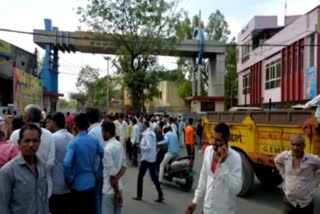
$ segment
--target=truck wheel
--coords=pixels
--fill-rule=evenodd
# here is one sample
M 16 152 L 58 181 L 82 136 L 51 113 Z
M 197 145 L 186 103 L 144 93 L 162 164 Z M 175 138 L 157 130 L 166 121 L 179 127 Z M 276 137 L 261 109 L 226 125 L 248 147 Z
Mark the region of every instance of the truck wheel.
M 251 163 L 245 155 L 241 152 L 238 153 L 240 154 L 242 161 L 242 188 L 240 192 L 238 194 L 239 197 L 243 197 L 248 195 L 251 193 L 252 193 L 254 186 L 254 171 L 253 167 Z
M 260 164 L 256 164 L 255 167 L 255 172 L 257 177 L 261 183 L 263 185 L 267 187 L 273 187 L 277 186 L 281 184 L 283 180 L 278 171 L 278 170 L 273 167 Z

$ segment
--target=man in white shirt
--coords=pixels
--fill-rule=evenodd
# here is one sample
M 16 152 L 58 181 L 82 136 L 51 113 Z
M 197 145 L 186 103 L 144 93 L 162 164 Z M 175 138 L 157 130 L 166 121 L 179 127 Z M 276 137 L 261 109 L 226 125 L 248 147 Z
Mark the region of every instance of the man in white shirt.
M 280 173 L 283 178 L 284 182 L 283 189 L 285 194 L 284 199 L 284 208 L 283 213 L 286 214 L 296 213 L 297 214 L 313 214 L 314 212 L 313 193 L 317 187 L 317 183 L 320 181 L 319 177 L 320 165 L 320 159 L 318 156 L 310 154 L 304 152 L 305 146 L 305 137 L 299 133 L 298 135 L 294 135 L 291 139 L 291 151 L 285 151 L 278 155 L 275 159 L 275 164 Z
M 126 170 L 126 156 L 123 147 L 120 142 L 115 139 L 115 127 L 114 123 L 108 121 L 104 121 L 102 125 L 102 131 L 104 139 L 107 141 L 104 151 L 104 156 L 103 160 L 104 166 L 103 176 L 104 178 L 103 187 L 102 194 L 103 192 L 102 207 L 102 214 L 120 214 L 123 205 L 122 196 L 123 186 L 123 182 L 121 178 L 124 174 Z
M 70 212 L 71 194 L 70 189 L 68 188 L 64 179 L 64 159 L 67 151 L 67 147 L 73 138 L 73 137 L 68 131 L 65 127 L 65 117 L 63 113 L 59 112 L 53 114 L 48 129 L 52 131 L 55 145 L 55 163 L 51 171 L 53 187 L 53 193 L 49 200 L 49 209 L 51 214 L 67 214 Z
M 140 140 L 140 129 L 137 123 L 137 122 L 136 118 L 133 118 L 132 121 L 133 129 L 132 127 L 131 136 L 132 150 L 132 155 L 133 163 L 132 161 L 133 166 L 137 167 L 138 165 L 138 148 Z
M 177 134 L 178 134 L 178 130 L 176 124 L 175 123 L 175 119 L 172 117 L 170 117 L 169 120 L 170 126 L 172 130 L 172 132 L 176 133 Z
M 179 117 L 179 123 L 178 132 L 180 147 L 184 147 L 185 145 L 184 136 L 184 132 L 185 124 L 181 115 Z
M 37 152 L 37 156 L 43 161 L 45 162 L 48 168 L 49 173 L 55 163 L 55 146 L 54 139 L 51 133 L 47 129 L 41 128 L 42 132 L 41 137 L 41 142 L 39 146 L 39 148 Z M 35 123 L 39 125 L 40 126 L 42 115 L 40 107 L 36 106 L 37 105 L 30 104 L 25 107 L 24 111 L 23 120 L 25 124 L 31 123 Z M 18 142 L 20 129 L 18 129 L 13 132 L 10 137 L 9 141 L 17 144 Z M 48 178 L 48 197 L 50 197 L 52 193 L 52 184 L 51 175 L 49 175 Z
M 86 112 L 87 117 L 90 125 L 88 129 L 88 134 L 98 140 L 102 148 L 106 147 L 105 146 L 105 142 L 102 135 L 102 130 L 99 120 L 100 122 L 100 113 L 99 109 L 95 108 L 88 108 Z M 97 176 L 96 174 L 97 179 L 95 189 L 96 201 L 95 199 L 96 207 L 96 214 L 101 214 L 102 191 L 103 175 L 103 167 L 102 160 L 97 155 L 96 162 Z
M 143 138 L 142 138 L 140 143 L 141 155 L 141 163 L 139 169 L 138 177 L 137 196 L 132 199 L 140 201 L 142 200 L 143 190 L 143 179 L 147 170 L 149 169 L 150 175 L 153 182 L 157 190 L 158 194 L 158 198 L 154 201 L 160 203 L 164 200 L 163 194 L 158 177 L 156 174 L 156 136 L 153 130 L 149 127 L 150 125 L 149 121 L 145 121 L 143 124 Z
M 192 202 L 188 207 L 185 214 L 192 214 L 196 208 L 201 198 L 204 198 L 203 214 L 235 214 L 237 209 L 236 202 L 236 196 L 241 191 L 242 185 L 242 164 L 240 155 L 234 150 L 228 146 L 228 142 L 230 134 L 229 128 L 225 123 L 216 124 L 212 138 L 215 145 L 207 147 L 204 156 L 198 186 L 195 192 L 194 198 Z
M 115 133 L 115 137 L 118 141 L 119 139 L 120 133 L 119 135 L 120 131 L 120 125 L 121 125 L 119 121 L 119 114 L 117 113 L 116 112 L 114 120 L 115 119 L 114 121 L 113 121 L 115 125 L 116 129 Z
M 120 114 L 119 119 L 120 126 L 119 127 L 119 140 L 122 144 L 125 150 L 126 146 L 126 141 L 128 140 L 129 136 L 128 124 L 127 123 L 124 119 L 124 115 L 122 114 Z

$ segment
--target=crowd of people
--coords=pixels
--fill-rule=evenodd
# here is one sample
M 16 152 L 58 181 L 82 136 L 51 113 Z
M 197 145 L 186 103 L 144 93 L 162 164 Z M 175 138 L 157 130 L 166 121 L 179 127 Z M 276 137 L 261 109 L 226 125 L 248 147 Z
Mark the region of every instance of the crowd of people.
M 242 159 L 240 154 L 229 146 L 230 130 L 229 126 L 224 123 L 216 124 L 211 136 L 214 144 L 202 150 L 203 127 L 198 120 L 195 128 L 193 119 L 189 118 L 186 125 L 182 117 L 175 118 L 150 115 L 143 116 L 133 115 L 127 116 L 123 114 L 104 115 L 94 108 L 87 109 L 85 113 L 74 114 L 57 112 L 45 115 L 37 105 L 27 105 L 24 110 L 22 118 L 15 115 L 2 115 L 3 120 L 0 125 L 0 214 L 22 214 L 27 213 L 50 214 L 121 214 L 123 206 L 123 192 L 124 188 L 123 177 L 126 173 L 128 162 L 133 167 L 139 167 L 136 196 L 132 198 L 140 202 L 143 198 L 143 179 L 148 169 L 158 195 L 154 202 L 161 203 L 165 198 L 161 187 L 164 182 L 164 170 L 170 160 L 180 155 L 181 149 L 185 147 L 188 154 L 194 161 L 195 153 L 195 144 L 199 145 L 199 151 L 203 151 L 203 160 L 196 190 L 192 202 L 187 206 L 186 214 L 193 213 L 201 199 L 204 199 L 203 214 L 217 213 L 222 214 L 230 214 L 237 213 L 236 197 L 242 188 Z M 284 213 L 313 213 L 314 208 L 312 194 L 319 181 L 320 169 L 320 160 L 317 156 L 305 153 L 305 139 L 303 135 L 294 135 L 291 140 L 291 151 L 285 151 L 275 158 L 275 164 L 284 180 Z M 167 145 L 167 151 L 161 163 L 157 163 L 157 147 L 161 145 Z
M 87 109 L 85 113 L 74 114 L 57 112 L 47 114 L 35 105 L 27 105 L 22 116 L 6 114 L 4 110 L 1 115 L 3 119 L 0 123 L 0 184 L 6 188 L 0 188 L 0 213 L 49 213 L 53 214 L 76 213 L 95 213 L 100 214 L 121 213 L 123 183 L 122 178 L 126 171 L 127 163 L 131 163 L 131 167 L 139 167 L 137 182 L 137 193 L 133 200 L 142 200 L 143 190 L 143 177 L 148 169 L 159 196 L 155 201 L 160 203 L 165 199 L 161 186 L 163 182 L 164 169 L 171 159 L 180 155 L 180 149 L 187 145 L 188 154 L 194 156 L 194 149 L 196 130 L 202 127 L 200 122 L 197 128 L 192 127 L 193 120 L 189 119 L 188 124 L 193 128 L 187 127 L 181 116 L 176 119 L 166 115 L 162 116 L 147 115 L 143 116 L 118 114 L 112 115 L 101 114 L 98 109 L 92 108 Z M 157 146 L 162 144 L 168 146 L 168 151 L 163 161 L 157 164 Z M 141 158 L 137 157 L 140 152 Z

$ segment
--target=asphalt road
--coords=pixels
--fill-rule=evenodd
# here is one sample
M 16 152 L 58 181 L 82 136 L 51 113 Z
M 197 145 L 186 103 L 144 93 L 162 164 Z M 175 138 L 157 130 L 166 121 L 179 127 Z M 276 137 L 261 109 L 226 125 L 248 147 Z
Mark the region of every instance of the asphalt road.
M 157 198 L 157 193 L 150 178 L 149 173 L 145 174 L 144 183 L 143 201 L 136 201 L 132 200 L 136 193 L 138 170 L 138 168 L 133 168 L 129 166 L 124 179 L 125 183 L 124 200 L 123 214 L 180 214 L 184 213 L 186 206 L 192 201 L 194 190 L 196 187 L 201 165 L 201 156 L 196 157 L 195 169 L 196 173 L 195 178 L 196 179 L 192 191 L 188 193 L 184 192 L 172 185 L 163 185 L 163 190 L 165 199 L 164 203 L 160 204 L 153 201 Z M 269 189 L 269 190 L 262 188 L 258 181 L 256 181 L 254 193 L 248 197 L 244 198 L 238 198 L 238 214 L 281 214 L 283 192 L 280 188 Z M 315 213 L 320 213 L 320 190 L 315 193 Z M 200 214 L 201 212 L 202 204 L 201 202 L 195 213 Z

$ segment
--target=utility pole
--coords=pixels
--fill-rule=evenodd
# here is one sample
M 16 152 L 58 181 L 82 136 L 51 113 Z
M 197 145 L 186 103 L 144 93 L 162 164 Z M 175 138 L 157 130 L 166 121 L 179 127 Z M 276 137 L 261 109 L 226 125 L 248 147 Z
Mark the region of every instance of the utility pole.
M 287 12 L 287 0 L 285 0 L 285 8 L 284 17 L 284 21 L 286 20 Z M 284 23 L 284 24 L 285 24 L 286 23 Z
M 201 87 L 202 79 L 201 68 L 201 64 L 200 60 L 198 60 L 197 71 L 198 78 L 197 87 L 197 96 L 201 96 L 202 94 Z M 198 27 L 201 28 L 201 9 L 199 12 Z
M 104 58 L 107 62 L 107 99 L 106 97 L 107 101 L 107 112 L 109 108 L 109 86 L 110 88 L 109 83 L 109 77 L 110 79 L 109 74 L 109 63 L 111 59 L 111 57 L 107 56 L 109 57 L 104 57 Z

